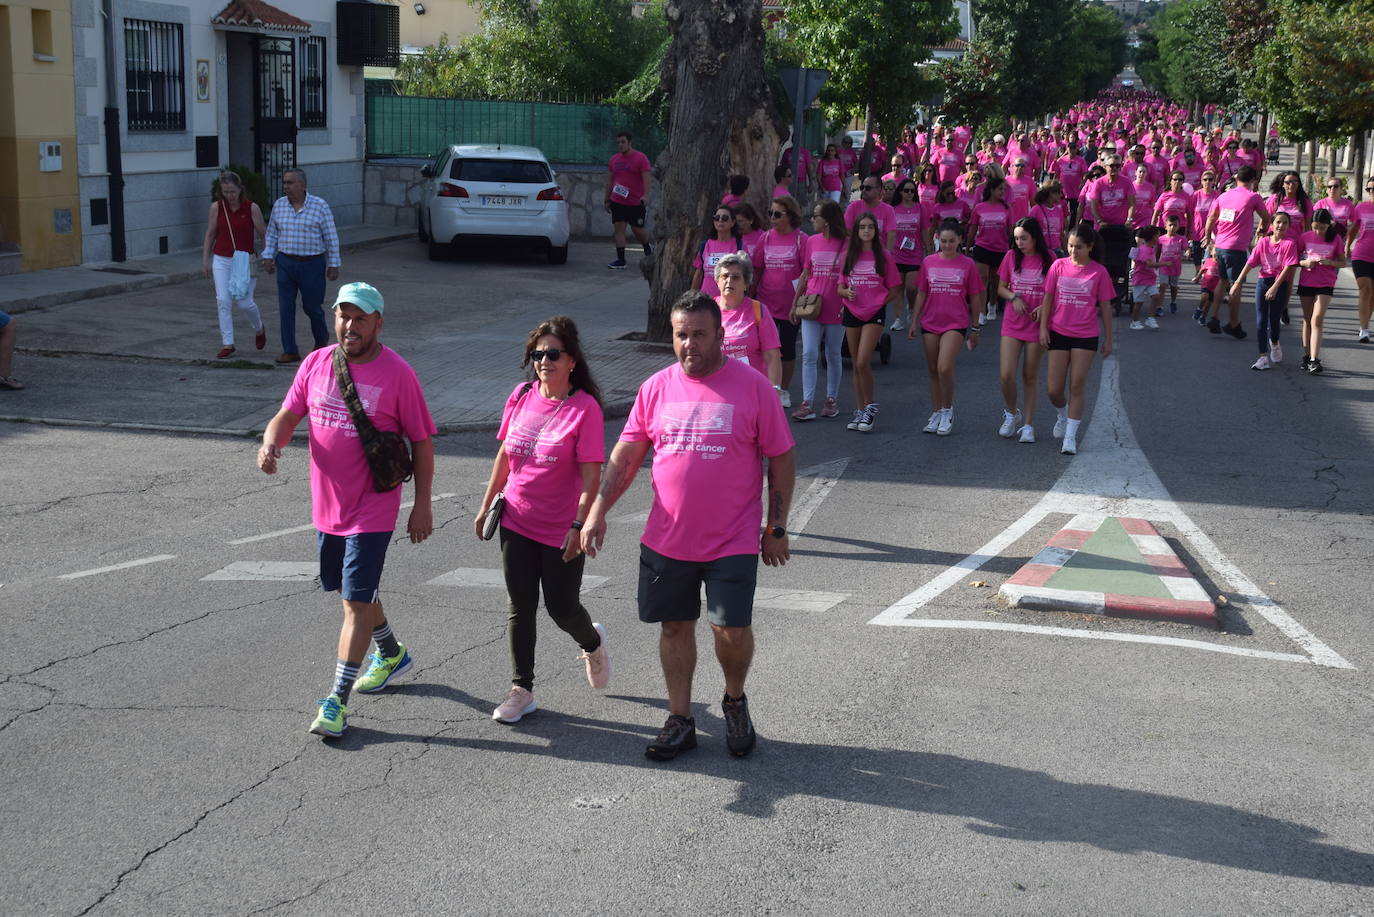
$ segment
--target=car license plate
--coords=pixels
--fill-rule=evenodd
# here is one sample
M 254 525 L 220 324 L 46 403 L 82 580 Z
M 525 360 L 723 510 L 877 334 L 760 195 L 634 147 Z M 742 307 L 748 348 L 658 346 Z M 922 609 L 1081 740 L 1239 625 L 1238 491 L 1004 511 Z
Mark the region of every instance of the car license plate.
M 481 198 L 483 206 L 520 206 L 525 202 L 525 198 L 518 196 L 501 196 L 483 195 Z

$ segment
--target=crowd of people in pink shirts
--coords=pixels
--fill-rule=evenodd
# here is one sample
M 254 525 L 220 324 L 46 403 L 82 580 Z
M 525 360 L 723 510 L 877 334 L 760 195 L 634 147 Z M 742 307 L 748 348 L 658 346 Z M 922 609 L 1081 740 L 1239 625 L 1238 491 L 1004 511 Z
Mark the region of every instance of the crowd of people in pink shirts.
M 754 268 L 750 286 L 737 309 L 757 300 L 774 327 L 753 332 L 749 347 L 778 348 L 766 371 L 797 423 L 840 415 L 841 347 L 851 359 L 855 401 L 848 429 L 871 433 L 880 410 L 869 359 L 891 331 L 921 338 L 927 362 L 933 412 L 924 431 L 945 436 L 953 430 L 957 356 L 976 347 L 989 323 L 1000 322 L 1000 375 L 1005 404 L 999 434 L 1033 444 L 1041 362 L 1048 363 L 1048 396 L 1057 413 L 1053 429 L 1064 453 L 1076 453 L 1084 381 L 1095 354 L 1111 353 L 1113 316 L 1127 314 L 1129 331 L 1159 330 L 1161 319 L 1177 313 L 1181 287 L 1198 285 L 1192 319 L 1212 333 L 1247 338 L 1239 310 L 1246 277 L 1255 271 L 1256 371 L 1282 363 L 1281 334 L 1293 285 L 1302 308 L 1300 369 L 1320 374 L 1323 322 L 1340 268 L 1350 265 L 1360 289 L 1358 341 L 1367 342 L 1374 303 L 1374 182 L 1367 183 L 1365 202 L 1348 197 L 1342 179 L 1329 179 L 1320 199 L 1293 170 L 1273 170 L 1261 145 L 1234 128 L 1193 124 L 1185 108 L 1138 89 L 1116 88 L 1034 126 L 1018 125 L 1008 134 L 976 139 L 968 126 L 923 125 L 904 128 L 890 148 L 874 135 L 863 164 L 850 134 L 816 154 L 784 152 L 764 214 L 755 208 L 747 177 L 733 175 L 696 260 L 698 289 L 718 296 L 712 273 L 721 256 L 743 251 Z M 801 401 L 793 410 L 789 394 L 799 350 L 802 364 Z M 825 392 L 817 391 L 821 362 L 826 366 Z M 807 234 L 802 202 L 811 202 Z M 1226 121 L 1225 113 L 1213 111 L 1206 120 Z

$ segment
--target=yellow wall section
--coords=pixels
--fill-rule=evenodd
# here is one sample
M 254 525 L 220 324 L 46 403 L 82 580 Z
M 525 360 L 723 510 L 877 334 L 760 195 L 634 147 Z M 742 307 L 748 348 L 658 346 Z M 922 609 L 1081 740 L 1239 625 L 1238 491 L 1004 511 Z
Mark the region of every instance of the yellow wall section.
M 54 3 L 49 0 L 19 0 L 0 7 L 0 48 L 9 65 L 0 70 L 0 240 L 19 244 L 26 271 L 81 263 L 81 218 L 78 188 L 71 14 L 69 3 Z M 56 141 L 62 144 L 62 170 L 57 172 L 39 171 L 39 141 Z M 33 22 L 50 25 L 53 62 L 34 58 Z M 54 222 L 54 210 L 71 210 L 71 232 L 57 233 Z M 49 17 L 33 16 L 34 10 L 48 11 Z

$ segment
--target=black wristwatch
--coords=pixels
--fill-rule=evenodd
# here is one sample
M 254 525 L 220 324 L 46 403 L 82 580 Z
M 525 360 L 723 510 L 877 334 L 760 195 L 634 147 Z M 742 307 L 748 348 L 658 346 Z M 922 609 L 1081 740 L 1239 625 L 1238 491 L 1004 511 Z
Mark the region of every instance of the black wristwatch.
M 788 535 L 786 528 L 782 526 L 773 526 L 771 525 L 766 527 L 767 534 L 776 538 L 782 538 Z

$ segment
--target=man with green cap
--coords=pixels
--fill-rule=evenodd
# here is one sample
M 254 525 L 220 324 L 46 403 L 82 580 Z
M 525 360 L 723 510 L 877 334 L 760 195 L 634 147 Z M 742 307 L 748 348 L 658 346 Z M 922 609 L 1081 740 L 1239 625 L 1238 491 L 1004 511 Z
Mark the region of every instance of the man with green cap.
M 277 415 L 268 423 L 257 457 L 258 467 L 267 474 L 276 473 L 278 460 L 300 421 L 308 417 L 313 522 L 317 532 L 321 589 L 341 593 L 344 614 L 333 685 L 309 731 L 328 737 L 338 737 L 346 730 L 347 702 L 352 689 L 366 694 L 380 690 L 413 665 L 409 652 L 396 639 L 379 598 L 380 577 L 400 508 L 402 487 L 378 493 L 351 414 L 337 384 L 333 362 L 336 347 L 322 347 L 305 357 Z M 365 282 L 343 284 L 333 306 L 337 340 L 365 413 L 378 430 L 400 433 L 410 441 L 413 454 L 415 498 L 406 529 L 413 544 L 424 541 L 432 532 L 433 435 L 437 432 L 414 370 L 392 350 L 380 344 L 384 306 L 380 292 Z M 365 673 L 359 675 L 370 642 L 377 644 Z

